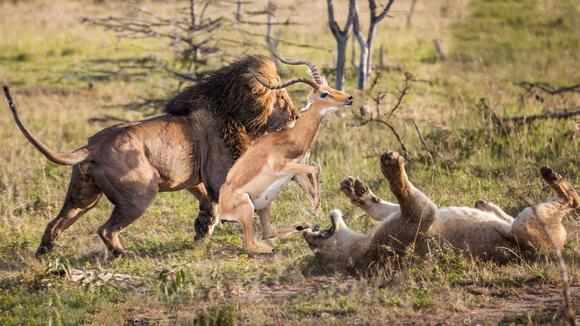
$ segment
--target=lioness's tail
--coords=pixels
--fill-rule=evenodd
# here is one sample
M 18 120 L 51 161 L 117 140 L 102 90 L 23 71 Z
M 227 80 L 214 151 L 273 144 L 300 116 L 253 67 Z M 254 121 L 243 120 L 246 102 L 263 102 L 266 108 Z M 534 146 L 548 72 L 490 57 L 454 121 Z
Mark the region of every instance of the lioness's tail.
M 71 153 L 67 154 L 58 153 L 52 150 L 30 133 L 26 127 L 22 123 L 18 116 L 17 110 L 10 93 L 9 87 L 7 83 L 3 83 L 3 88 L 5 96 L 14 119 L 18 127 L 28 141 L 49 160 L 57 164 L 64 165 L 75 165 L 85 160 L 89 153 L 87 149 L 82 148 Z

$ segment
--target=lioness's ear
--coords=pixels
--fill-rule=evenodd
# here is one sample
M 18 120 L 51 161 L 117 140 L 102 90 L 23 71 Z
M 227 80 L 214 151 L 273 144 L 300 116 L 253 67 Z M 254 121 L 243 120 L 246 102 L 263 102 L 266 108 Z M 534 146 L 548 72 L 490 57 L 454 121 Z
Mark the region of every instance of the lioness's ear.
M 330 217 L 334 231 L 335 232 L 346 226 L 345 221 L 344 223 L 342 212 L 338 209 L 333 209 L 330 213 Z

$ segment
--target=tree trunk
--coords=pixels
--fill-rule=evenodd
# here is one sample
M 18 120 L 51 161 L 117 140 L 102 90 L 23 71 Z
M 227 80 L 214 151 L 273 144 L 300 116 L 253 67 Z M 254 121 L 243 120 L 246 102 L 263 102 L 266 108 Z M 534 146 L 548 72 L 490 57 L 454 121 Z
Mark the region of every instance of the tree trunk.
M 190 13 L 191 25 L 191 29 L 192 31 L 195 30 L 196 21 L 195 4 L 195 0 L 190 0 Z
M 339 90 L 343 90 L 344 71 L 345 67 L 346 55 L 347 42 L 348 38 L 344 38 L 342 39 L 337 39 L 337 49 L 336 72 L 336 76 L 335 89 Z
M 371 22 L 371 26 L 369 27 L 369 31 L 366 44 L 367 50 L 367 59 L 366 63 L 365 80 L 368 79 L 372 72 L 372 57 L 374 41 L 374 38 L 376 30 L 377 22 Z
M 408 30 L 411 26 L 412 17 L 414 13 L 416 4 L 418 0 L 412 0 L 411 3 L 411 5 L 409 11 L 407 15 L 406 26 L 406 27 Z
M 241 22 L 242 12 L 242 0 L 237 0 L 236 5 L 236 20 L 238 23 Z
M 358 76 L 358 80 L 357 89 L 361 90 L 361 92 L 365 88 L 368 77 L 367 72 L 368 72 L 369 52 L 368 48 L 365 44 L 361 44 L 360 47 L 360 59 Z

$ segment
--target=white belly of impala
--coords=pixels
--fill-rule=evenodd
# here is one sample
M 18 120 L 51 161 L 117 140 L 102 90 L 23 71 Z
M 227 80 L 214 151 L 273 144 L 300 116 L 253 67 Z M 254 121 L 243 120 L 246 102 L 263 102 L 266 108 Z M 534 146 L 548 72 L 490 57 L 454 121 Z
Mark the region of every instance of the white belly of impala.
M 266 207 L 273 201 L 280 191 L 283 186 L 295 175 L 291 174 L 285 174 L 278 179 L 267 188 L 256 198 L 251 200 L 253 204 L 255 210 L 260 210 Z

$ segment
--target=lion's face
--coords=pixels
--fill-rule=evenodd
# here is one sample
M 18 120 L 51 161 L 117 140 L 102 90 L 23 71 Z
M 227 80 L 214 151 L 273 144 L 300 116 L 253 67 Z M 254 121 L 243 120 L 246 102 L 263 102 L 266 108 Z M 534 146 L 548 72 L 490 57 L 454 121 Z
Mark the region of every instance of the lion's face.
M 267 131 L 268 132 L 278 131 L 293 127 L 300 113 L 290 98 L 288 92 L 284 89 L 272 91 L 274 98 L 271 112 L 266 123 Z

